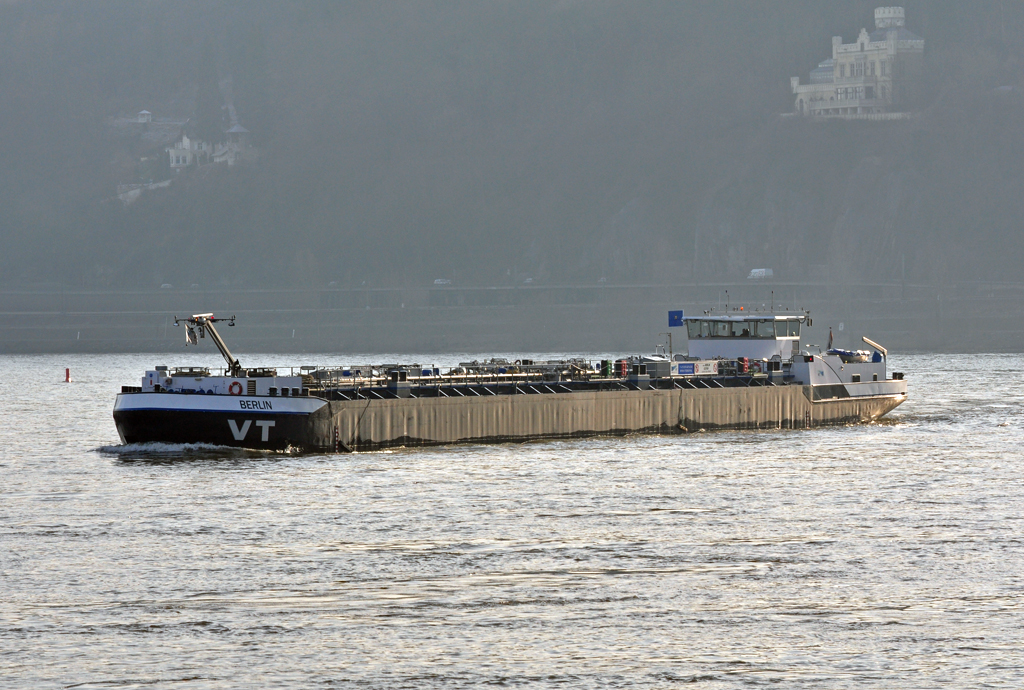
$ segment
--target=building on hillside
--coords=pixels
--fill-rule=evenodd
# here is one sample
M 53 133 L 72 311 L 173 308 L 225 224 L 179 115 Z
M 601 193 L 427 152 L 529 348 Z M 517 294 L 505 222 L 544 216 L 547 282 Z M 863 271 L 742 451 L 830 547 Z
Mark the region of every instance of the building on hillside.
M 241 160 L 251 157 L 252 149 L 249 139 L 249 131 L 236 122 L 226 131 L 228 141 L 215 147 L 212 160 L 219 163 L 223 162 L 232 165 Z
M 801 85 L 799 77 L 791 77 L 792 92 L 795 96 L 794 112 L 799 115 L 822 117 L 859 117 L 872 118 L 905 115 L 894 111 L 904 107 L 921 71 L 925 40 L 906 29 L 904 7 L 877 7 L 874 12 L 876 30 L 870 33 L 862 29 L 855 43 L 843 44 L 841 35 L 832 37 L 832 57 L 821 62 L 810 73 L 810 83 Z
M 173 144 L 165 149 L 170 158 L 170 166 L 173 173 L 178 173 L 190 166 L 208 163 L 225 163 L 230 167 L 243 160 L 250 161 L 257 159 L 257 151 L 252 145 L 250 132 L 238 123 L 231 105 L 232 120 L 230 128 L 225 132 L 226 140 L 220 143 L 211 143 L 189 136 L 189 132 L 195 133 L 195 128 L 186 121 L 180 132 L 180 136 Z
M 170 165 L 172 172 L 176 173 L 191 165 L 209 162 L 213 153 L 213 147 L 207 142 L 191 138 L 183 132 L 179 140 L 175 141 L 173 145 L 164 149 L 170 157 Z
M 107 125 L 115 139 L 125 140 L 124 146 L 134 147 L 140 144 L 145 148 L 152 148 L 162 152 L 179 138 L 186 120 L 170 116 L 158 116 L 147 109 L 133 113 L 113 116 L 107 119 Z M 128 139 L 135 140 L 129 143 Z
M 243 147 L 248 146 L 250 133 L 248 130 L 236 122 L 226 133 L 228 136 L 229 141 L 236 143 Z

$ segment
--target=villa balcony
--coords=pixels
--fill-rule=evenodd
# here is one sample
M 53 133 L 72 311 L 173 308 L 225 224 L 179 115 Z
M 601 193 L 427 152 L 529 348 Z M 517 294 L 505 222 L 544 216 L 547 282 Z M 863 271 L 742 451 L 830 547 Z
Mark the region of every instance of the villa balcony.
M 890 82 L 889 77 L 883 77 L 876 75 L 866 76 L 852 76 L 840 77 L 836 75 L 833 82 L 838 86 L 875 86 L 881 81 Z
M 818 116 L 858 115 L 885 112 L 891 105 L 887 100 L 875 98 L 870 99 L 864 98 L 862 99 L 848 99 L 829 101 L 812 101 L 807 104 L 808 114 Z

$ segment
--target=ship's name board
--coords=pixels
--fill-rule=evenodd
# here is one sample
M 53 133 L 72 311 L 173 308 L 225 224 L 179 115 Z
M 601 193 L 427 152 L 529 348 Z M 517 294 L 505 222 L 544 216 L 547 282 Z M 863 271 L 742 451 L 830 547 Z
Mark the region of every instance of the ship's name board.
M 262 400 L 239 400 L 240 408 L 250 410 L 273 410 L 272 405 L 270 401 Z

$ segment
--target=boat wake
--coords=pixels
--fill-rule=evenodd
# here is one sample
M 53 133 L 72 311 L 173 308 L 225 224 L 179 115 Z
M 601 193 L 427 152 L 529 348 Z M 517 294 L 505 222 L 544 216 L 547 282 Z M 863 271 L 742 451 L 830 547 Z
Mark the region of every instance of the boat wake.
M 178 460 L 229 458 L 233 459 L 246 458 L 276 457 L 286 455 L 294 455 L 299 453 L 299 449 L 289 447 L 282 450 L 259 450 L 204 443 L 179 443 L 147 442 L 105 446 L 100 447 L 95 450 L 104 455 L 117 457 L 121 461 L 144 460 L 157 460 L 161 461 Z

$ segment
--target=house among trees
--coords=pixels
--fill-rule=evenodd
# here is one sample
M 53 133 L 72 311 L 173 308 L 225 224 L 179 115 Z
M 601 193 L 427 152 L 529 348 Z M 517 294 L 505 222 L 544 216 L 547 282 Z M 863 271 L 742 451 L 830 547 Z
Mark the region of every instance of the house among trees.
M 236 122 L 226 133 L 228 141 L 215 147 L 213 158 L 214 162 L 224 162 L 229 165 L 233 165 L 239 160 L 245 157 L 246 154 L 250 152 L 249 139 L 249 131 Z
M 236 123 L 226 133 L 227 141 L 219 143 L 212 143 L 190 137 L 183 129 L 180 139 L 164 150 L 169 154 L 171 171 L 177 173 L 193 165 L 199 165 L 207 163 L 224 163 L 231 166 L 253 154 L 249 139 L 249 131 Z
M 924 39 L 906 29 L 904 7 L 879 7 L 874 10 L 875 30 L 870 34 L 863 28 L 855 43 L 843 44 L 841 35 L 832 37 L 832 56 L 810 72 L 810 83 L 801 85 L 799 77 L 791 77 L 791 86 L 795 99 L 795 114 L 806 116 L 881 119 L 904 117 L 908 114 L 893 112 L 907 106 L 922 67 Z
M 165 150 L 170 155 L 170 165 L 172 172 L 176 173 L 189 166 L 209 162 L 213 149 L 209 143 L 191 138 L 183 132 L 180 139 Z

